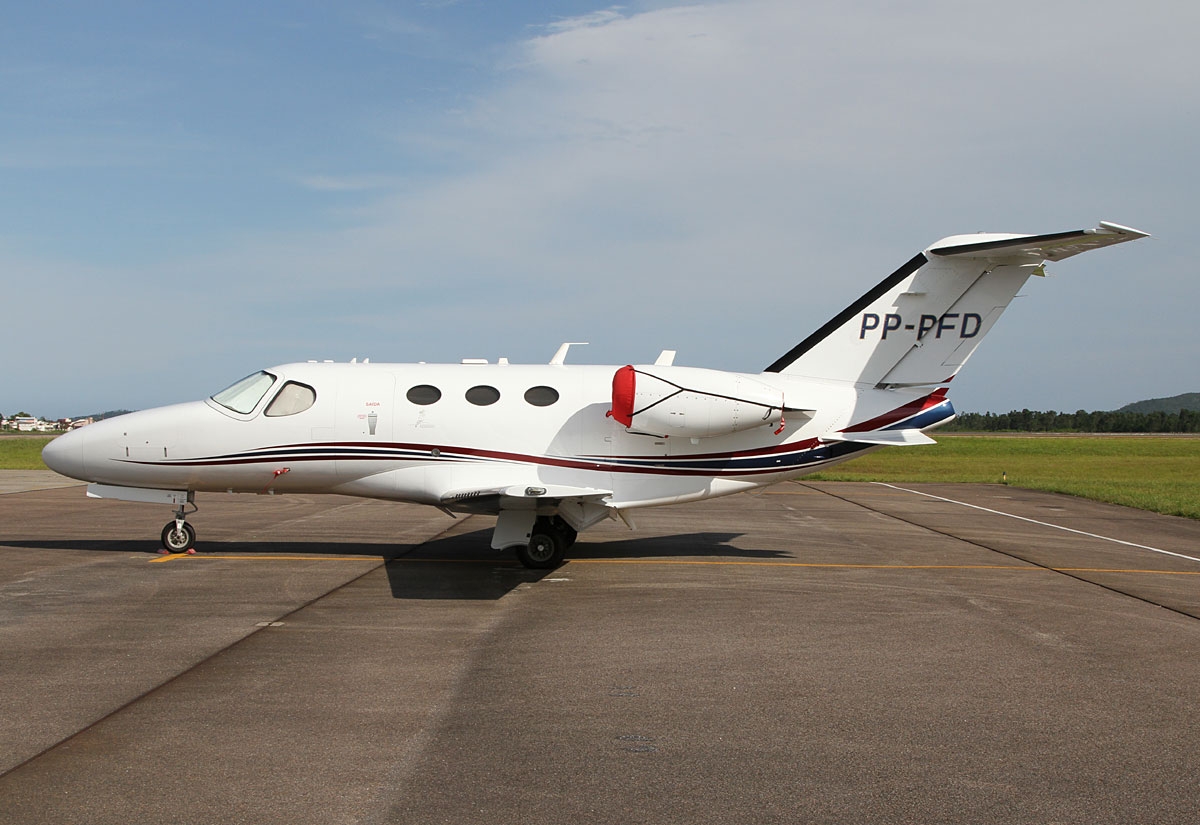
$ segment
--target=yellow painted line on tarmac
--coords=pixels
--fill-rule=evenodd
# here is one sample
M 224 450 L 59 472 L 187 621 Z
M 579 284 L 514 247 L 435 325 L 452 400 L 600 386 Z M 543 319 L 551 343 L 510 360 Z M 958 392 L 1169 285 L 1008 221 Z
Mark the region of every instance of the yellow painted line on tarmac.
M 456 559 L 405 557 L 386 559 L 381 556 L 362 555 L 354 556 L 307 555 L 281 555 L 271 554 L 255 555 L 233 554 L 212 554 L 198 553 L 193 555 L 181 554 L 168 554 L 149 560 L 149 563 L 161 563 L 177 559 L 200 560 L 271 561 L 357 561 L 377 563 L 382 561 L 410 563 L 414 562 L 460 564 L 476 563 L 481 564 L 509 564 L 516 567 L 518 562 L 501 559 Z
M 1020 572 L 1042 572 L 1187 576 L 1200 576 L 1200 571 L 1182 571 L 1120 568 L 1048 567 L 1033 565 L 886 564 L 858 563 L 834 563 L 740 560 L 625 559 L 568 559 L 565 563 L 584 565 L 634 565 L 771 567 L 860 570 L 996 570 Z M 378 563 L 386 560 L 372 556 L 237 555 L 171 554 L 152 559 L 149 563 L 161 563 L 177 559 L 253 561 L 354 561 Z M 400 563 L 480 564 L 517 566 L 515 562 L 498 559 L 459 559 L 403 557 L 385 561 Z
M 1032 570 L 1045 569 L 1032 566 L 1002 565 L 913 565 L 791 562 L 773 561 L 646 559 L 567 559 L 568 564 L 610 564 L 709 566 L 750 566 L 860 569 L 935 569 Z M 337 556 L 257 555 L 171 554 L 149 560 L 152 564 L 180 559 L 201 560 L 269 561 L 381 561 L 380 557 L 362 556 Z M 404 557 L 390 560 L 396 562 L 418 562 L 456 564 L 469 563 L 504 564 L 504 559 L 449 559 Z
M 179 559 L 260 561 L 367 561 L 378 562 L 382 558 L 377 556 L 314 556 L 262 554 L 264 555 L 212 555 L 199 553 L 194 555 L 180 554 L 168 554 L 149 560 L 150 563 L 162 563 Z
M 667 559 L 568 559 L 569 564 L 615 564 L 699 566 L 747 566 L 780 567 L 862 569 L 979 569 L 1020 570 L 1041 568 L 1012 565 L 911 565 L 851 563 L 818 563 L 771 561 L 731 560 L 689 560 Z
M 920 565 L 792 562 L 772 561 L 690 560 L 622 559 L 568 559 L 569 564 L 628 564 L 651 565 L 734 566 L 785 567 L 837 569 L 922 570 L 1002 570 L 1022 572 L 1061 572 L 1198 576 L 1200 571 L 1177 571 L 1142 569 L 1044 567 L 1035 565 L 938 565 L 928 564 Z

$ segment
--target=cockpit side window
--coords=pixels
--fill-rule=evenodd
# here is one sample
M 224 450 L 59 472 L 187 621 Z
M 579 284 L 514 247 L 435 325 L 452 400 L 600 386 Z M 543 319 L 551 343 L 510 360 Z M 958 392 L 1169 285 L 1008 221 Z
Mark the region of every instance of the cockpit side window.
M 240 380 L 231 386 L 212 396 L 212 400 L 236 413 L 247 414 L 252 412 L 276 380 L 276 376 L 265 371 L 259 371 Z
M 315 391 L 311 386 L 290 381 L 285 383 L 283 387 L 267 407 L 264 414 L 270 417 L 277 417 L 293 415 L 307 410 L 315 403 L 316 395 Z

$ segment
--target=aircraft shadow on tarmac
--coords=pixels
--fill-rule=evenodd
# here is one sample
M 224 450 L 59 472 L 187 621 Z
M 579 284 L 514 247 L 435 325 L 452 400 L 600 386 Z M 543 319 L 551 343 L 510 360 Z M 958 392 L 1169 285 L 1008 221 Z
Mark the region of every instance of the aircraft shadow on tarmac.
M 198 551 L 206 556 L 233 555 L 243 556 L 289 554 L 375 557 L 388 561 L 385 567 L 394 599 L 465 599 L 498 600 L 522 583 L 532 583 L 555 574 L 555 570 L 532 570 L 521 567 L 511 552 L 498 552 L 490 549 L 490 530 L 480 530 L 458 535 L 448 536 L 418 545 L 400 545 L 324 542 L 205 541 Z M 679 535 L 636 537 L 612 541 L 580 541 L 568 551 L 567 559 L 592 560 L 710 558 L 769 559 L 785 557 L 781 551 L 738 548 L 729 543 L 743 534 L 731 532 L 699 532 Z M 159 545 L 151 540 L 38 540 L 7 539 L 0 546 L 40 549 L 158 554 Z
M 386 566 L 393 596 L 398 599 L 499 599 L 520 584 L 536 582 L 556 574 L 556 570 L 529 570 L 517 564 L 510 553 L 499 553 L 489 548 L 490 530 L 479 530 L 471 533 L 441 538 L 416 547 L 411 554 L 399 554 Z M 642 559 L 695 557 L 752 558 L 757 559 L 780 558 L 786 554 L 778 551 L 750 550 L 732 546 L 728 543 L 743 534 L 735 533 L 702 532 L 689 534 L 645 537 L 599 542 L 580 541 L 567 552 L 567 560 Z
M 147 540 L 96 540 L 62 539 L 58 540 L 11 538 L 0 541 L 0 549 L 34 549 L 137 553 L 156 554 L 161 545 L 157 541 Z

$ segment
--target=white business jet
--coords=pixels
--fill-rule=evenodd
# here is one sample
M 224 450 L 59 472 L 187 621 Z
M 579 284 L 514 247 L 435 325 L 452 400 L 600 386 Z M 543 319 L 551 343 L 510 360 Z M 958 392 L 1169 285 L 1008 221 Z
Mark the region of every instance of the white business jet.
M 456 364 L 294 363 L 257 372 L 203 401 L 145 410 L 92 424 L 53 440 L 42 452 L 46 464 L 59 473 L 90 482 L 88 496 L 172 505 L 176 515 L 161 531 L 163 547 L 170 552 L 192 551 L 196 531 L 186 520 L 198 492 L 338 494 L 427 504 L 452 513 L 481 513 L 498 515 L 490 546 L 515 549 L 520 561 L 533 569 L 557 566 L 580 532 L 611 516 L 630 522 L 627 511 L 727 495 L 810 474 L 878 447 L 933 444 L 924 432 L 954 418 L 947 387 L 1029 276 L 1044 274 L 1044 263 L 1148 235 L 1104 221 L 1097 228 L 1042 235 L 982 234 L 947 237 L 911 259 L 810 336 L 755 375 L 673 365 L 674 352 L 665 351 L 654 364 L 617 366 L 568 365 L 566 343 L 547 366 L 471 361 Z

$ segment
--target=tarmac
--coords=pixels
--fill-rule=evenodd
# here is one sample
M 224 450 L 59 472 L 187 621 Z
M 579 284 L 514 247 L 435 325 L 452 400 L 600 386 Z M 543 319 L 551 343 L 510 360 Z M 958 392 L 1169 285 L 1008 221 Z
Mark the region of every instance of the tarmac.
M 637 532 L 611 521 L 586 532 L 556 571 L 529 571 L 488 547 L 490 517 L 451 518 L 431 508 L 339 497 L 201 495 L 195 556 L 158 555 L 158 534 L 171 508 L 85 498 L 83 487 L 49 474 L 0 475 L 0 823 L 622 823 L 1195 823 L 1200 805 L 1200 522 L 997 485 L 783 484 L 763 492 L 635 513 Z

